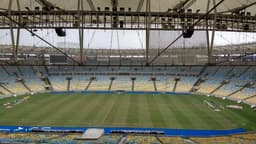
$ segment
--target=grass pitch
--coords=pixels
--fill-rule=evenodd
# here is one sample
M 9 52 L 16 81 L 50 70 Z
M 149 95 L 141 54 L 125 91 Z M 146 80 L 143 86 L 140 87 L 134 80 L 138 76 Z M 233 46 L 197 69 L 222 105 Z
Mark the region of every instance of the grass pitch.
M 22 97 L 0 99 L 0 125 L 18 125 L 41 126 L 70 126 L 95 127 L 99 126 L 110 127 L 147 127 L 166 128 L 189 129 L 228 129 L 244 127 L 248 130 L 256 130 L 256 112 L 250 109 L 249 106 L 241 104 L 244 108 L 243 110 L 232 110 L 226 108 L 218 113 L 206 105 L 203 101 L 206 100 L 210 100 L 221 105 L 225 106 L 228 104 L 238 104 L 227 100 L 224 101 L 220 99 L 212 97 L 196 96 L 154 95 L 141 95 L 117 94 L 105 95 L 83 94 L 76 93 L 78 94 L 37 94 L 31 97 L 28 101 L 14 106 L 8 109 L 3 106 L 4 103 L 11 102 Z

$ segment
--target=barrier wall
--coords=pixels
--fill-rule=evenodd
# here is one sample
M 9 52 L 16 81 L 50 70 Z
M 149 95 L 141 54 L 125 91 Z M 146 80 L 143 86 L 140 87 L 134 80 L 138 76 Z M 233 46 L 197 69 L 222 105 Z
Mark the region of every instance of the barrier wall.
M 99 127 L 97 128 L 104 129 L 104 134 L 109 134 L 113 131 L 132 131 L 136 132 L 137 131 L 141 133 L 145 132 L 145 133 L 150 131 L 155 132 L 161 132 L 165 135 L 168 136 L 172 136 L 191 137 L 200 137 L 219 136 L 237 134 L 247 132 L 242 128 L 227 130 L 200 130 L 180 129 L 171 129 L 151 128 L 108 128 L 103 128 Z M 48 132 L 61 132 L 63 133 L 68 132 L 72 132 L 81 133 L 85 131 L 89 128 L 87 127 L 50 127 L 44 126 L 46 127 L 39 126 L 41 127 L 33 126 L 0 126 L 0 132 L 7 132 L 9 133 L 20 132 L 24 133 L 25 132 L 39 131 Z
M 183 95 L 188 96 L 192 94 L 188 93 L 182 93 L 172 92 L 168 92 L 152 91 L 54 91 L 50 93 L 55 94 L 69 94 L 76 93 L 91 94 L 167 94 L 174 95 L 172 94 L 179 95 Z

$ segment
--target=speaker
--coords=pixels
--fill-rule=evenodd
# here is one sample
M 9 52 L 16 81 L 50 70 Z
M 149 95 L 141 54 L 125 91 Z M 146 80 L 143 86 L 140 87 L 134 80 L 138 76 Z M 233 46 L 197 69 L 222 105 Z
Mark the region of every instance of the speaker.
M 116 16 L 113 16 L 112 25 L 113 28 L 117 28 L 118 26 L 118 20 Z
M 183 38 L 191 38 L 194 33 L 194 29 L 190 28 L 186 30 L 183 32 Z
M 66 36 L 66 32 L 62 29 L 64 28 L 55 28 L 55 30 L 56 34 L 60 37 L 65 37 Z
M 249 24 L 244 24 L 243 26 L 243 30 L 248 31 L 250 30 L 250 28 Z
M 120 28 L 123 28 L 124 26 L 124 21 L 120 21 Z

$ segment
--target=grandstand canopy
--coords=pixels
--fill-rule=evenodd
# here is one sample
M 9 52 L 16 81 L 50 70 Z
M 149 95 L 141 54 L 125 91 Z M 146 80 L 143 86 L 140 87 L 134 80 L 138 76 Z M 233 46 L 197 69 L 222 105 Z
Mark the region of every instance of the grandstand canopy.
M 2 46 L 1 57 L 7 58 L 6 53 L 11 54 L 13 59 L 17 59 L 19 53 L 28 54 L 30 48 L 39 48 L 40 54 L 52 54 L 51 49 L 56 49 L 55 54 L 58 52 L 67 56 L 79 57 L 82 62 L 87 55 L 85 50 L 92 50 L 93 55 L 89 56 L 107 55 L 105 57 L 132 57 L 132 56 L 141 57 L 148 63 L 153 64 L 159 57 L 165 59 L 165 64 L 168 63 L 168 57 L 187 59 L 187 57 L 208 57 L 208 61 L 214 61 L 221 55 L 228 55 L 228 59 L 233 60 L 232 55 L 241 56 L 243 57 L 255 53 L 256 11 L 256 2 L 253 0 L 151 0 L 51 0 L 2 0 L 0 7 L 0 45 Z M 66 33 L 64 37 L 57 36 L 56 29 L 60 29 Z M 190 30 L 193 32 L 186 38 L 183 36 Z M 113 55 L 112 49 L 118 54 Z M 98 51 L 108 50 L 104 53 Z M 220 52 L 224 46 L 223 52 Z M 200 53 L 196 52 L 196 48 Z M 77 48 L 74 53 L 74 48 Z
M 151 11 L 158 12 L 164 12 L 168 10 L 173 8 L 178 7 L 184 2 L 186 2 L 186 0 L 151 0 L 151 6 L 150 4 Z M 218 6 L 217 10 L 219 11 L 217 12 L 223 12 L 248 5 L 249 5 L 255 2 L 254 0 L 225 0 L 222 5 Z M 118 0 L 117 6 L 120 7 L 129 8 L 133 11 L 146 11 L 146 1 L 148 0 Z M 112 1 L 110 0 L 84 0 L 83 4 L 84 10 L 97 10 L 98 7 L 102 9 L 106 7 L 112 7 Z M 77 10 L 78 4 L 78 0 L 48 0 L 48 2 L 61 9 L 66 10 Z M 186 8 L 190 8 L 194 10 L 198 10 L 198 9 L 202 12 L 206 12 L 207 10 L 207 4 L 208 0 L 188 0 Z M 20 4 L 20 10 L 27 10 L 26 7 L 31 8 L 29 9 L 34 9 L 34 7 L 41 7 L 43 1 L 39 0 L 19 0 Z M 1 0 L 1 4 L 0 7 L 2 10 L 6 10 L 8 8 L 9 4 L 9 0 Z M 254 16 L 256 11 L 255 6 L 252 6 L 247 8 L 246 9 L 247 12 L 251 12 Z M 13 5 L 11 9 L 14 10 L 18 10 L 18 9 L 17 5 Z M 214 0 L 210 0 L 210 6 L 214 6 L 213 5 Z M 216 0 L 217 4 L 218 0 Z

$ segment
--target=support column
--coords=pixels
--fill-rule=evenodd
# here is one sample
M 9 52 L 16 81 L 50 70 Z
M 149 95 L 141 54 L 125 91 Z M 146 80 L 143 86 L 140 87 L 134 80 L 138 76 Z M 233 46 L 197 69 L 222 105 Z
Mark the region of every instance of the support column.
M 153 83 L 154 91 L 157 92 L 157 88 L 156 81 L 157 80 L 156 77 L 152 77 L 151 80 Z
M 211 56 L 209 52 L 210 52 L 210 45 L 209 30 L 209 22 L 210 21 L 206 20 L 206 31 L 207 45 L 207 50 L 208 60 L 208 64 L 210 64 L 210 62 Z M 209 11 L 210 4 L 210 0 L 208 0 L 206 8 L 206 11 Z
M 151 5 L 150 7 L 150 1 L 152 0 L 147 0 L 146 3 L 146 11 L 148 14 L 148 16 L 146 18 L 146 66 L 149 66 L 149 54 L 150 40 L 150 32 L 151 22 L 151 18 L 150 14 L 149 14 L 151 10 L 150 9 Z
M 177 77 L 174 79 L 175 83 L 172 91 L 175 92 L 176 92 L 176 89 L 178 85 L 178 83 L 181 79 L 178 77 Z
M 10 21 L 10 28 L 11 38 L 13 53 L 12 52 L 13 56 L 12 58 L 13 62 L 13 63 L 17 63 L 18 51 L 19 47 L 20 33 L 20 27 L 18 27 L 16 35 L 15 35 L 13 27 L 13 23 L 14 22 Z M 12 15 L 11 14 L 12 7 L 13 3 L 13 0 L 9 0 L 8 11 L 8 16 Z M 17 8 L 19 12 L 20 10 L 20 5 L 19 0 L 16 0 Z M 21 20 L 21 19 L 20 15 L 19 18 L 19 24 Z
M 110 83 L 108 89 L 108 91 L 111 91 L 112 86 L 115 79 L 115 77 L 111 77 L 110 79 Z
M 136 77 L 131 77 L 132 83 L 131 90 L 134 91 L 134 89 Z
M 79 36 L 80 52 L 80 60 L 79 60 L 81 65 L 84 64 L 84 59 L 85 61 L 84 56 L 84 16 L 81 16 L 80 10 L 81 11 L 83 11 L 84 10 L 83 5 L 83 0 L 78 0 L 78 9 L 79 15 L 78 13 L 79 25 Z
M 216 26 L 217 12 L 217 8 L 215 8 L 214 11 L 214 22 L 212 34 L 210 48 L 209 46 L 208 53 L 208 62 L 209 64 L 213 64 L 212 53 L 214 44 L 215 34 Z M 216 1 L 214 0 L 213 1 L 213 5 L 216 5 Z
M 80 64 L 84 64 L 84 41 L 83 43 L 84 36 L 84 32 L 83 28 L 80 28 L 79 31 L 79 36 L 80 50 Z
M 66 77 L 67 82 L 68 80 L 67 87 L 67 91 L 70 91 L 71 89 L 71 84 L 72 76 L 68 76 L 70 77 Z

